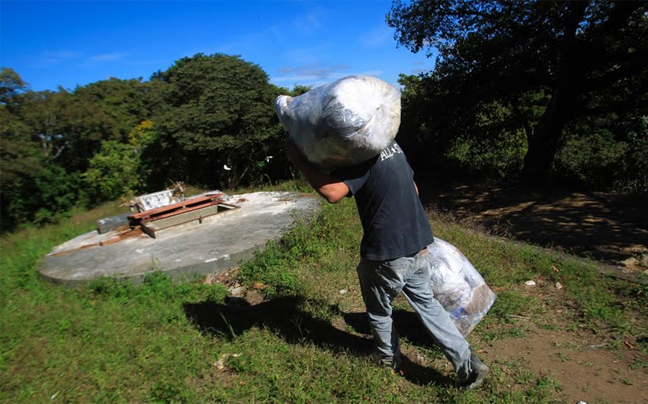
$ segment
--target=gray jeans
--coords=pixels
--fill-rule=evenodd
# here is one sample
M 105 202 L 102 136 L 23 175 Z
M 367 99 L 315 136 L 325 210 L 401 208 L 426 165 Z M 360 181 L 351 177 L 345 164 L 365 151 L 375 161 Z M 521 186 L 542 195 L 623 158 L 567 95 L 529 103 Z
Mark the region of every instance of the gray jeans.
M 392 323 L 392 302 L 402 291 L 429 333 L 442 349 L 445 355 L 453 364 L 455 371 L 460 372 L 470 360 L 470 347 L 440 303 L 435 299 L 431 287 L 428 261 L 422 254 L 385 261 L 373 261 L 362 258 L 357 268 L 363 298 L 365 303 L 369 321 L 376 344 L 377 354 L 385 364 L 397 367 L 400 361 L 399 337 Z

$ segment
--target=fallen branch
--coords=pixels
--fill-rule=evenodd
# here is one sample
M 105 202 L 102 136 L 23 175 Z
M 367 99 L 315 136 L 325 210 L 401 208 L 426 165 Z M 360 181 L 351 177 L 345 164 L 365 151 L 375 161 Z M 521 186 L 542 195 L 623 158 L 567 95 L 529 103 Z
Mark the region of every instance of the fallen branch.
M 600 344 L 590 345 L 590 348 L 593 349 L 601 348 L 606 346 L 610 344 L 607 343 L 604 343 Z
M 519 319 L 530 320 L 530 318 L 528 317 L 526 317 L 518 315 L 509 314 L 508 316 L 507 314 L 507 317 Z

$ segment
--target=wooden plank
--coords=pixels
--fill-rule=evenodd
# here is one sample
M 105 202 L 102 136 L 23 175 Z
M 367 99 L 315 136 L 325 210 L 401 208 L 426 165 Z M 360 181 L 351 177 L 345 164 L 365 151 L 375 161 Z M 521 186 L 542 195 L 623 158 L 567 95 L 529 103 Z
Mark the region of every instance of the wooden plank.
M 194 198 L 165 206 L 163 207 L 153 209 L 146 211 L 133 214 L 130 217 L 134 219 L 141 219 L 141 218 L 169 212 L 189 206 L 193 206 L 197 204 L 200 204 L 211 201 L 218 198 L 208 197 L 200 197 L 198 198 Z
M 175 211 L 157 215 L 153 217 L 151 217 L 150 221 L 158 221 L 158 220 L 183 214 L 193 211 L 209 208 L 211 206 L 218 205 L 220 202 L 217 200 L 209 202 L 206 203 L 188 207 Z
M 220 197 L 224 194 L 214 194 L 216 195 L 211 195 L 188 199 L 183 201 L 147 211 L 136 213 L 129 216 L 129 219 L 137 221 L 146 222 L 151 220 L 155 220 L 154 218 L 164 215 L 165 217 L 178 211 L 184 211 L 190 208 L 195 209 L 217 203 L 221 201 Z
M 141 225 L 143 231 L 150 236 L 154 238 L 157 238 L 161 231 L 174 227 L 184 225 L 193 222 L 198 225 L 202 223 L 202 221 L 217 215 L 221 215 L 240 208 L 234 205 L 223 204 L 219 204 L 196 210 L 185 212 L 165 218 L 147 222 Z

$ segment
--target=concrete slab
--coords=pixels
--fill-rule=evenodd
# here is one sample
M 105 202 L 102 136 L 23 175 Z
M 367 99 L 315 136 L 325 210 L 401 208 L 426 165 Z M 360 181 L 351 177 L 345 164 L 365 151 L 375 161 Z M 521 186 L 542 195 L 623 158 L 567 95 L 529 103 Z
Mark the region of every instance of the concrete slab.
M 314 216 L 321 207 L 319 198 L 313 195 L 284 192 L 259 192 L 225 197 L 223 202 L 241 207 L 223 215 L 214 215 L 208 220 L 196 220 L 193 225 L 184 224 L 173 231 L 166 230 L 163 237 L 154 238 L 138 231 L 126 233 L 114 231 L 99 235 L 98 231 L 86 233 L 56 247 L 43 259 L 39 272 L 43 277 L 57 283 L 70 285 L 83 284 L 101 277 L 112 277 L 129 279 L 136 283 L 141 282 L 146 274 L 154 270 L 164 271 L 176 281 L 191 279 L 198 275 L 223 271 L 236 267 L 266 245 L 268 241 L 278 238 L 298 220 L 306 220 Z

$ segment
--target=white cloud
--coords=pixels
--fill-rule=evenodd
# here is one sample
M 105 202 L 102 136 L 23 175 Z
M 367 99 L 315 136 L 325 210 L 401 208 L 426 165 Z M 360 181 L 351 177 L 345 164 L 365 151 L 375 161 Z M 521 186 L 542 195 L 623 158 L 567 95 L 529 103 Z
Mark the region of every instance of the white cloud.
M 287 86 L 294 85 L 302 85 L 315 87 L 329 83 L 346 76 L 353 75 L 367 75 L 379 77 L 385 72 L 380 70 L 350 71 L 350 67 L 342 65 L 334 66 L 327 66 L 310 65 L 291 68 L 287 67 L 279 68 L 279 75 L 272 77 L 270 81 L 275 84 Z
M 271 81 L 276 82 L 304 84 L 305 82 L 312 83 L 317 83 L 331 81 L 338 77 L 342 77 L 348 69 L 348 66 L 339 65 L 337 66 L 327 66 L 319 64 L 310 64 L 308 65 L 293 67 L 283 67 L 278 69 L 278 75 L 272 78 Z
M 113 53 L 101 54 L 93 56 L 89 58 L 88 57 L 88 62 L 93 62 L 97 63 L 106 62 L 110 62 L 123 59 L 127 56 L 127 53 L 119 52 L 115 52 Z
M 65 50 L 48 50 L 41 53 L 34 65 L 42 67 L 54 65 L 62 63 L 69 60 L 77 58 L 83 54 L 79 51 Z

